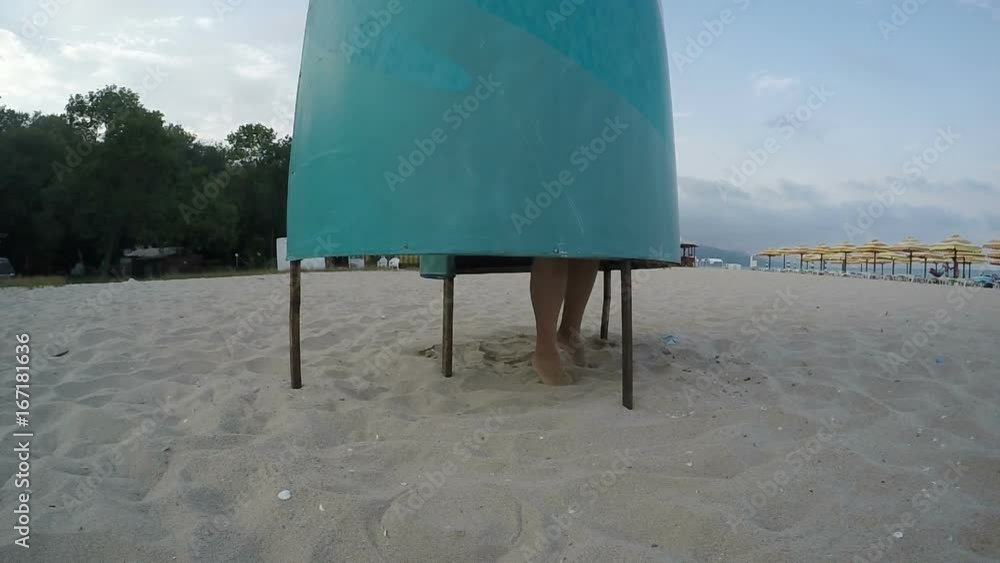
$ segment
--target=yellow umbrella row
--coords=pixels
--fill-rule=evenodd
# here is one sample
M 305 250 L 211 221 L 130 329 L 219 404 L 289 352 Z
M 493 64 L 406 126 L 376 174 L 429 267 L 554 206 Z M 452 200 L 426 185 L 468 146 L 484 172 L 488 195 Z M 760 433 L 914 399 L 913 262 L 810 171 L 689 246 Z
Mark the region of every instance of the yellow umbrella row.
M 927 245 L 912 237 L 907 237 L 897 244 L 889 245 L 877 239 L 858 246 L 845 242 L 835 246 L 829 246 L 822 244 L 812 247 L 803 245 L 768 249 L 759 253 L 769 257 L 769 270 L 771 258 L 779 255 L 783 257 L 782 269 L 786 267 L 785 256 L 790 255 L 799 255 L 800 270 L 806 262 L 819 261 L 822 270 L 826 256 L 835 255 L 841 257 L 843 272 L 849 263 L 893 264 L 893 272 L 896 261 L 907 260 L 907 273 L 912 273 L 913 259 L 924 260 L 926 277 L 927 262 L 941 263 L 952 262 L 956 278 L 959 264 L 966 265 L 987 262 L 984 252 L 991 262 L 1000 260 L 1000 239 L 991 240 L 980 248 L 956 234 L 934 245 Z

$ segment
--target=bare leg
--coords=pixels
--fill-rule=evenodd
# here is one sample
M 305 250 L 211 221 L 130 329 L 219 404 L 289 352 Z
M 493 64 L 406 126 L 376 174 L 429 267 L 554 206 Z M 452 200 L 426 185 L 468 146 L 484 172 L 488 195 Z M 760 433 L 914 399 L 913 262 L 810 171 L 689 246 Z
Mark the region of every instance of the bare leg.
M 534 258 L 530 283 L 531 300 L 536 322 L 536 346 L 532 361 L 532 365 L 543 381 L 549 385 L 564 385 L 571 382 L 562 367 L 556 337 L 559 314 L 566 291 L 568 268 L 568 261 L 564 259 Z
M 586 358 L 581 329 L 585 311 L 594 286 L 599 265 L 599 260 L 573 260 L 569 263 L 562 321 L 557 334 L 557 340 L 571 352 L 574 361 L 577 365 L 586 366 Z

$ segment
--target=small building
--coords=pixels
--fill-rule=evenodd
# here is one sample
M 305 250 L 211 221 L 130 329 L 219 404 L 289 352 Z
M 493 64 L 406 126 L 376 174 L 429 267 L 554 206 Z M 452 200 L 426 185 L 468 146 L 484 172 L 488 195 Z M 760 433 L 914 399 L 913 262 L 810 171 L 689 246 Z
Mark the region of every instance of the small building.
M 139 279 L 156 277 L 170 274 L 189 273 L 200 271 L 202 264 L 202 257 L 179 247 L 151 247 L 126 250 L 121 260 L 122 277 Z
M 681 262 L 681 267 L 696 267 L 697 263 L 696 250 L 699 245 L 692 243 L 681 243 L 680 247 L 682 251 Z

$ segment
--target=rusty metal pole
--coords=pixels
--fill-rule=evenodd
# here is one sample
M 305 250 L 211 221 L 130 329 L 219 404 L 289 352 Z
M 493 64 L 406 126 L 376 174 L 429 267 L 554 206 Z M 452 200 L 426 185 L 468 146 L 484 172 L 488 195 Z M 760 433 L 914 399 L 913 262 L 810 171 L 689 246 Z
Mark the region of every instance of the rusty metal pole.
M 632 314 L 631 261 L 625 260 L 622 265 L 621 271 L 622 299 L 622 359 L 623 363 L 622 370 L 622 395 L 623 406 L 628 410 L 633 410 L 633 361 Z
M 291 386 L 292 390 L 302 388 L 301 370 L 300 323 L 301 288 L 301 260 L 290 261 L 290 288 L 289 321 L 290 366 Z
M 454 277 L 450 277 L 444 279 L 443 300 L 443 329 L 442 352 L 442 369 L 444 377 L 449 378 L 452 376 L 453 363 L 453 333 L 454 311 Z
M 602 316 L 600 331 L 600 338 L 605 341 L 608 341 L 610 316 L 611 294 L 611 272 L 610 267 L 605 266 L 603 272 L 603 293 Z

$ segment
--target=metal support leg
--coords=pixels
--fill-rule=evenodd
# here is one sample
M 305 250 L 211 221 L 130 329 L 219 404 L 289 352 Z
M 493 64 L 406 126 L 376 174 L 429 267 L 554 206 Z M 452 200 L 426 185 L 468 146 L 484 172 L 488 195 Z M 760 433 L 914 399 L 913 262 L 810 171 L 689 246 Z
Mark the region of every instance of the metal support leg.
M 291 388 L 298 389 L 302 388 L 301 370 L 300 323 L 301 288 L 301 260 L 290 261 L 290 288 L 289 321 L 290 366 Z
M 443 329 L 442 352 L 442 370 L 444 377 L 449 378 L 452 376 L 453 361 L 453 329 L 454 307 L 454 277 L 444 279 L 443 298 Z
M 611 271 L 609 267 L 605 267 L 603 271 L 603 294 L 602 317 L 600 331 L 600 338 L 605 341 L 608 340 L 610 316 L 611 294 Z
M 632 330 L 632 299 L 631 276 L 631 264 L 630 260 L 625 260 L 622 265 L 621 273 L 622 305 L 622 384 L 623 406 L 629 410 L 633 410 L 633 353 Z

